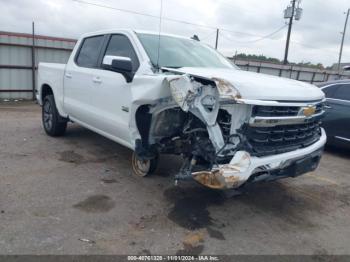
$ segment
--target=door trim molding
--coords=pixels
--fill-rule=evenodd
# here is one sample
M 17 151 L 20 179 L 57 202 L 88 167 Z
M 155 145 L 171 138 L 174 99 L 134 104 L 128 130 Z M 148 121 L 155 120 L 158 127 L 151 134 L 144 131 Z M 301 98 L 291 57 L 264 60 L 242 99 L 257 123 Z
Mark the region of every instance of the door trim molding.
M 350 142 L 350 139 L 339 136 L 335 136 L 335 138 L 349 142 Z

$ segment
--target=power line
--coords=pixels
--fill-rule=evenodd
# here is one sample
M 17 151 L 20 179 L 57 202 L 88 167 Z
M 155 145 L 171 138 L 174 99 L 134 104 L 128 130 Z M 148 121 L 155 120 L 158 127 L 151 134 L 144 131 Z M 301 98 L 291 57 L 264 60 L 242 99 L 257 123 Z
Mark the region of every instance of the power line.
M 274 40 L 276 39 L 271 39 L 270 37 L 278 33 L 283 30 L 283 29 L 287 27 L 287 25 L 283 25 L 283 26 L 279 28 L 271 33 L 254 40 L 246 41 L 240 41 L 243 43 L 253 43 L 261 41 L 267 39 Z
M 103 8 L 115 10 L 117 11 L 129 13 L 137 15 L 144 16 L 156 19 L 160 19 L 160 17 L 156 15 L 153 15 L 145 13 L 129 10 L 128 9 L 118 8 L 106 5 L 95 3 L 83 0 L 71 0 L 82 4 L 90 5 Z M 198 24 L 186 21 L 175 19 L 170 18 L 166 17 L 162 17 L 163 21 L 164 20 L 190 25 L 207 28 L 214 29 L 216 29 L 216 27 L 209 26 L 205 25 Z
M 202 37 L 200 37 L 200 41 L 201 41 L 205 40 L 209 38 L 215 34 L 216 34 L 216 31 L 214 31 Z
M 328 52 L 335 53 L 339 54 L 335 51 L 330 49 L 325 48 L 321 48 L 306 44 L 293 40 L 289 41 L 291 42 L 298 45 L 303 46 L 310 49 L 319 50 L 326 50 Z M 232 42 L 246 44 L 244 43 L 249 43 L 249 41 L 246 42 L 233 39 L 233 38 L 228 37 L 228 36 L 221 33 L 220 36 L 229 41 Z M 284 39 L 275 39 L 269 38 L 269 40 L 277 41 L 281 41 Z
M 248 36 L 261 37 L 263 36 L 244 32 L 236 31 L 223 28 L 218 28 L 222 31 L 224 31 L 236 34 L 244 35 Z
M 156 19 L 159 19 L 159 16 L 130 10 L 111 6 L 97 3 L 84 0 L 72 0 L 72 1 L 83 4 L 90 5 L 102 8 L 110 9 L 118 11 L 123 12 L 129 13 L 137 15 L 144 16 Z M 201 24 L 194 23 L 182 20 L 175 19 L 167 17 L 162 17 L 163 20 L 180 23 L 194 26 L 206 28 L 215 30 L 218 28 L 221 30 L 237 34 L 250 36 L 261 37 L 260 35 L 252 34 L 244 32 L 236 31 L 218 27 L 214 26 L 210 26 Z
M 227 40 L 232 41 L 239 43 L 252 43 L 260 41 L 267 39 L 274 40 L 278 40 L 276 39 L 271 39 L 270 37 L 276 34 L 285 28 L 288 25 L 283 25 L 283 26 L 274 31 L 273 32 L 254 40 L 246 41 L 233 40 L 232 38 L 230 39 L 229 39 L 223 35 L 222 36 L 227 39 Z M 225 29 L 224 31 L 226 31 Z
M 264 36 L 243 32 L 212 26 L 194 23 L 182 20 L 175 19 L 166 17 L 162 17 L 162 19 L 167 21 L 180 23 L 194 26 L 216 30 L 211 34 L 201 39 L 206 39 L 215 33 L 218 28 L 222 33 L 222 31 L 231 33 L 236 34 L 250 36 L 259 37 L 259 39 L 248 41 L 241 41 L 226 37 L 225 35 L 221 33 L 220 36 L 222 36 L 229 41 L 240 43 L 252 43 L 257 42 L 263 40 L 267 38 L 271 40 L 280 41 L 276 39 L 269 38 L 273 35 L 284 29 L 286 25 L 269 34 Z M 155 19 L 160 19 L 160 16 L 130 10 L 106 5 L 92 2 L 83 0 L 72 0 L 72 1 L 83 4 L 90 5 L 102 8 L 115 10 L 118 11 L 138 15 L 148 17 Z M 313 49 L 322 50 L 319 48 L 315 47 L 291 40 L 293 43 Z M 329 50 L 331 52 L 335 52 L 330 50 Z
M 270 37 L 276 34 L 281 31 L 288 26 L 286 25 L 284 25 L 275 31 L 269 34 L 264 36 L 259 39 L 254 40 L 250 41 L 246 41 L 248 42 L 252 42 L 251 43 L 260 41 L 265 39 L 268 38 L 270 39 Z

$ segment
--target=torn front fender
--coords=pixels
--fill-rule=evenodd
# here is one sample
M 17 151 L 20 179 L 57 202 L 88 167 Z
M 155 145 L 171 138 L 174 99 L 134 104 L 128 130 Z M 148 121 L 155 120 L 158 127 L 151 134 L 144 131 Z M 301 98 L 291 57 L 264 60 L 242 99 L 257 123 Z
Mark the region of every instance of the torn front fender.
M 175 101 L 180 107 L 180 108 L 186 112 L 190 111 L 193 113 L 209 126 L 215 125 L 219 108 L 219 93 L 215 86 L 209 85 L 205 85 L 197 81 L 188 75 L 182 75 L 168 78 L 167 79 L 169 82 L 171 93 Z
M 225 144 L 220 128 L 217 123 L 217 118 L 220 104 L 219 102 L 220 94 L 213 81 L 213 85 L 208 84 L 204 84 L 196 80 L 192 77 L 188 75 L 182 75 L 180 76 L 173 76 L 166 78 L 169 82 L 171 93 L 175 101 L 183 111 L 187 112 L 189 111 L 199 118 L 206 124 L 210 138 L 218 152 Z

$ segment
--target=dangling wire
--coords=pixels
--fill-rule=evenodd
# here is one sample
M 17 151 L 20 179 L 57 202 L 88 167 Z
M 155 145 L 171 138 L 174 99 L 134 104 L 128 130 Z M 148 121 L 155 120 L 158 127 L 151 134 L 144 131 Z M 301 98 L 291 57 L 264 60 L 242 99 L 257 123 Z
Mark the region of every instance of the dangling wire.
M 156 66 L 159 71 L 160 66 L 159 68 L 160 53 L 160 49 L 161 35 L 162 18 L 163 8 L 163 0 L 160 0 L 160 9 L 159 26 L 158 43 L 157 61 L 157 62 Z

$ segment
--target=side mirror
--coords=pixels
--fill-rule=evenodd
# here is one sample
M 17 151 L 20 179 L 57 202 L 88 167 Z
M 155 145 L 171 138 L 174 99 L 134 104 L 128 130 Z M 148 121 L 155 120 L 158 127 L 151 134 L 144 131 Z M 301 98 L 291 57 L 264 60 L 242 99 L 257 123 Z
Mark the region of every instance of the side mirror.
M 102 66 L 104 69 L 112 71 L 117 72 L 123 75 L 128 83 L 129 83 L 133 80 L 134 74 L 132 66 L 132 62 L 130 58 L 128 57 L 117 56 L 113 56 L 105 55 L 102 64 Z

